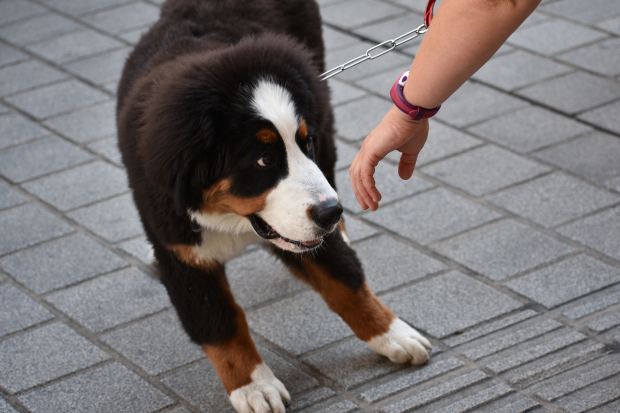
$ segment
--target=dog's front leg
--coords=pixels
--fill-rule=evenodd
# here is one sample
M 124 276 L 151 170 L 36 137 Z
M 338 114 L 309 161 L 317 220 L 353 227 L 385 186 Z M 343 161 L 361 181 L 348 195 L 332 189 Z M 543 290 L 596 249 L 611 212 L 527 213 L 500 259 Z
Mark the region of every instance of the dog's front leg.
M 175 259 L 160 263 L 162 279 L 184 327 L 191 339 L 201 345 L 216 369 L 234 408 L 240 413 L 285 413 L 285 404 L 290 403 L 290 396 L 286 389 L 262 360 L 250 335 L 244 311 L 235 301 L 225 276 L 224 267 L 220 264 L 214 264 L 195 266 L 186 264 Z
M 373 294 L 365 281 L 363 271 L 354 251 L 346 244 L 337 230 L 325 238 L 323 247 L 308 254 L 294 254 L 277 251 L 295 275 L 311 285 L 313 289 L 320 293 L 330 309 L 340 315 L 358 337 L 366 342 L 372 350 L 389 358 L 392 362 L 399 363 L 411 362 L 416 365 L 425 363 L 428 359 L 431 349 L 431 343 L 413 328 L 401 320 Z

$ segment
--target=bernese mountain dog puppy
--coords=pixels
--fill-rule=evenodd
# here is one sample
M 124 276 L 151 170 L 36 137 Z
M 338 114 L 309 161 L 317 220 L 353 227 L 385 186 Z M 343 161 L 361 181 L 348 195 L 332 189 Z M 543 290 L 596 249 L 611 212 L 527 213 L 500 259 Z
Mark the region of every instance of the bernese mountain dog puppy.
M 318 79 L 325 66 L 318 5 L 312 0 L 169 0 L 163 4 L 160 20 L 143 36 L 126 63 L 118 91 L 117 121 L 120 147 L 134 197 L 147 237 L 153 246 L 158 271 L 187 334 L 201 346 L 213 364 L 237 412 L 284 412 L 290 397 L 285 387 L 264 363 L 251 338 L 243 309 L 235 302 L 225 275 L 225 262 L 252 243 L 263 242 L 289 267 L 293 274 L 310 285 L 370 348 L 397 363 L 423 364 L 429 358 L 430 342 L 401 320 L 370 291 L 355 252 L 349 247 L 334 181 L 335 149 L 333 139 L 333 120 L 327 83 Z

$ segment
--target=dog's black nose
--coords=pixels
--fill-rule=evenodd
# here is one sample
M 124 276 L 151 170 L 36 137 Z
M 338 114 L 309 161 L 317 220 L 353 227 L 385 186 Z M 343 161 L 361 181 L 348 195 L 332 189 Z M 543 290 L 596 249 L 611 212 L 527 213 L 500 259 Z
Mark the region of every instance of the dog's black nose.
M 310 216 L 313 220 L 320 228 L 325 229 L 329 229 L 338 222 L 341 216 L 343 211 L 343 207 L 336 199 L 320 202 L 317 207 L 312 208 Z

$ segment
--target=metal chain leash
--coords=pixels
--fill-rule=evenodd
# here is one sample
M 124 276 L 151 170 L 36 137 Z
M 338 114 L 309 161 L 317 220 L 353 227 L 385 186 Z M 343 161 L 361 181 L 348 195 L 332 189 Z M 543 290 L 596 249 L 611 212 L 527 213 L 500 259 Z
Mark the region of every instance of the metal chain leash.
M 397 47 L 414 39 L 428 30 L 426 25 L 422 24 L 417 28 L 393 39 L 382 42 L 368 49 L 365 54 L 348 61 L 341 65 L 327 71 L 319 76 L 320 80 L 326 80 L 342 72 L 367 60 L 375 59 L 393 50 Z M 381 47 L 390 45 L 388 48 L 375 55 L 371 55 L 371 52 Z

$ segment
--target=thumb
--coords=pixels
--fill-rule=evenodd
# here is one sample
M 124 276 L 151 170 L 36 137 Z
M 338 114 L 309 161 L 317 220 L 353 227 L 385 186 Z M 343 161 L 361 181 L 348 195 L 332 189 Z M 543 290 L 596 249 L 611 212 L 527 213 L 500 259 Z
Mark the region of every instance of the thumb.
M 401 179 L 406 180 L 410 179 L 412 175 L 418 158 L 418 154 L 410 154 L 402 153 L 399 163 L 398 172 Z

